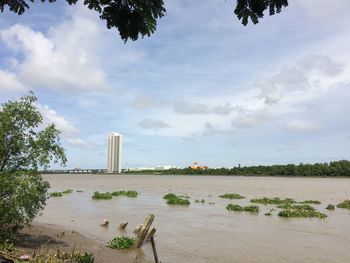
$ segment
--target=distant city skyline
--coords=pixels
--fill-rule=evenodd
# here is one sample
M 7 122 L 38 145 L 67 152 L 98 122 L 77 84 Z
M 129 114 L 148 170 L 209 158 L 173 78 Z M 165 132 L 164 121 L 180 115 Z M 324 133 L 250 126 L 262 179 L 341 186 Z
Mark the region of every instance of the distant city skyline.
M 61 131 L 62 142 L 68 158 L 67 168 L 105 168 L 108 155 L 106 138 L 111 130 L 123 134 L 123 167 L 155 167 L 161 165 L 186 167 L 195 162 L 211 167 L 224 167 L 273 164 L 326 162 L 350 158 L 350 88 L 350 37 L 349 0 L 292 0 L 280 15 L 266 16 L 256 25 L 243 26 L 234 13 L 233 1 L 202 1 L 166 0 L 167 15 L 157 21 L 157 30 L 151 37 L 123 43 L 116 30 L 108 30 L 96 13 L 89 10 L 80 3 L 70 6 L 65 1 L 33 4 L 21 17 L 4 10 L 0 22 L 0 102 L 16 99 L 31 90 L 38 96 L 38 106 L 46 124 L 54 122 Z
M 113 132 L 109 134 L 108 139 L 108 148 L 107 169 L 107 173 L 121 173 L 122 169 L 122 135 L 118 133 L 114 132 Z

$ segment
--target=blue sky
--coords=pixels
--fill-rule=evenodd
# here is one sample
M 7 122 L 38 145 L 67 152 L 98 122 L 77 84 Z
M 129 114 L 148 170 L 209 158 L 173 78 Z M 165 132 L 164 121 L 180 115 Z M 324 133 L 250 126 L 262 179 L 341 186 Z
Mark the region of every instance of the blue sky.
M 0 102 L 17 98 L 31 90 L 38 96 L 40 109 L 47 123 L 54 122 L 61 131 L 69 162 L 67 167 L 106 168 L 107 134 L 114 131 L 124 134 L 123 167 L 138 167 L 162 165 L 187 166 L 194 162 L 213 167 L 263 164 L 321 162 L 350 158 L 350 104 L 350 19 L 347 13 L 350 6 L 349 0 L 293 0 L 281 14 L 265 18 L 257 25 L 242 26 L 233 13 L 235 1 L 200 1 L 166 0 L 167 15 L 159 20 L 156 33 L 150 37 L 124 44 L 115 30 L 107 30 L 96 14 L 81 5 L 69 6 L 62 1 L 52 4 L 35 4 L 21 17 L 6 11 L 0 15 Z

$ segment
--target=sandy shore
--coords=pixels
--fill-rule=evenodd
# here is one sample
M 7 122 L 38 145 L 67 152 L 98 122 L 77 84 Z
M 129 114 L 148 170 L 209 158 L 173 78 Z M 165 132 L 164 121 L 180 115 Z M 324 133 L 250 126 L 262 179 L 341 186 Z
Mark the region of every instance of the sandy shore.
M 111 262 L 126 263 L 132 263 L 139 262 L 135 254 L 134 250 L 131 254 L 130 252 L 111 249 L 107 247 L 103 244 L 93 239 L 87 237 L 77 232 L 73 231 L 54 225 L 48 224 L 34 223 L 30 226 L 26 227 L 20 231 L 21 241 L 17 246 L 29 254 L 30 254 L 34 251 L 44 250 L 54 254 L 59 250 L 60 251 L 69 253 L 73 251 L 73 250 L 83 252 L 93 253 L 95 258 L 95 263 L 107 263 Z

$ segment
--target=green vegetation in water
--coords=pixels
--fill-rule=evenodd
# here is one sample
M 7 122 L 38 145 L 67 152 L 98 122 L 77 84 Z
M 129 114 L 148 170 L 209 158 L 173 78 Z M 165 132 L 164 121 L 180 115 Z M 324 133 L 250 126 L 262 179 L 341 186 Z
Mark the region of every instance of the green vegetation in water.
M 297 210 L 314 211 L 315 211 L 315 208 L 307 204 L 297 204 L 285 203 L 287 204 L 278 205 L 277 208 L 285 209 L 290 210 L 288 209 Z
M 76 259 L 77 263 L 94 263 L 94 259 L 93 254 L 88 254 L 86 251 L 84 255 L 80 254 L 76 256 Z
M 332 204 L 327 204 L 329 205 L 325 208 L 328 210 L 335 210 L 335 206 Z
M 92 199 L 97 200 L 108 200 L 113 198 L 112 194 L 109 192 L 101 193 L 97 191 L 95 192 L 94 193 L 92 197 Z
M 239 205 L 235 204 L 228 204 L 226 207 L 227 210 L 232 211 L 236 211 L 240 212 L 244 211 L 252 213 L 258 213 L 259 211 L 259 207 L 254 205 L 250 206 L 247 206 L 243 207 Z
M 322 219 L 327 217 L 327 215 L 322 213 L 315 210 L 310 210 L 292 209 L 285 209 L 287 210 L 283 210 L 278 213 L 278 216 L 283 217 L 295 217 L 314 218 L 318 218 Z
M 204 204 L 205 203 L 205 199 L 200 199 L 202 200 L 197 199 L 196 198 L 195 203 L 200 203 Z
M 298 203 L 305 204 L 317 204 L 315 205 L 320 204 L 321 204 L 321 202 L 317 200 L 306 200 Z
M 272 216 L 273 215 L 272 212 L 276 210 L 272 208 L 273 209 L 270 209 L 263 215 L 268 216 Z
M 216 203 L 212 202 L 208 202 L 209 205 L 214 205 Z
M 172 193 L 169 193 L 163 196 L 163 197 L 166 201 L 167 199 L 167 204 L 172 205 L 190 205 L 190 201 L 187 199 L 182 198 Z
M 110 194 L 113 196 L 124 196 L 128 197 L 135 198 L 138 196 L 138 192 L 134 191 L 130 191 L 130 190 L 128 191 L 115 191 Z
M 189 199 L 192 198 L 188 195 L 186 194 L 184 195 L 180 195 L 177 197 Z
M 251 202 L 254 203 L 258 203 L 266 205 L 269 204 L 278 205 L 283 204 L 287 204 L 296 203 L 296 201 L 294 199 L 290 198 L 282 199 L 278 197 L 274 197 L 270 198 L 269 197 L 265 197 L 263 198 L 259 198 L 251 199 Z
M 71 189 L 67 189 L 67 190 L 60 192 L 63 194 L 69 194 L 73 192 L 73 190 Z
M 339 208 L 350 209 L 350 200 L 344 200 L 344 201 L 338 204 L 337 207 Z
M 136 240 L 136 238 L 131 237 L 126 237 L 124 236 L 120 237 L 115 237 L 107 243 L 110 248 L 119 249 L 129 249 L 134 247 L 134 244 Z
M 82 190 L 76 190 L 76 192 L 81 193 L 85 191 Z
M 52 194 L 51 192 L 49 196 L 52 197 L 61 197 L 64 195 L 60 192 L 52 192 Z
M 219 196 L 219 197 L 227 199 L 244 199 L 245 197 L 239 194 L 235 193 L 228 193 L 224 194 Z

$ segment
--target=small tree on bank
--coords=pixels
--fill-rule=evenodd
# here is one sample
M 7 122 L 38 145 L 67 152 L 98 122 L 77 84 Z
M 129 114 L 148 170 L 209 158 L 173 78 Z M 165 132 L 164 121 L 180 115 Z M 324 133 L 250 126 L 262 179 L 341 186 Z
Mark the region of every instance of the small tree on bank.
M 64 150 L 60 143 L 59 131 L 53 123 L 41 130 L 43 119 L 41 114 L 35 106 L 37 99 L 32 92 L 27 95 L 22 97 L 17 101 L 11 101 L 1 104 L 0 109 L 0 238 L 8 237 L 14 234 L 26 224 L 30 223 L 34 218 L 45 206 L 48 195 L 49 183 L 44 180 L 38 172 L 38 167 L 46 167 L 52 162 L 63 164 L 67 163 Z

